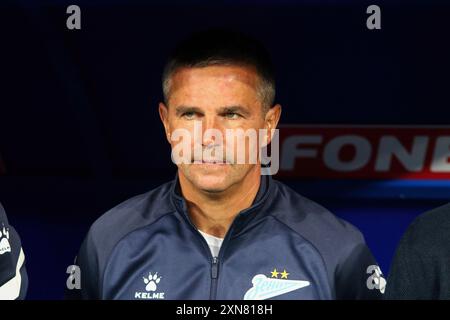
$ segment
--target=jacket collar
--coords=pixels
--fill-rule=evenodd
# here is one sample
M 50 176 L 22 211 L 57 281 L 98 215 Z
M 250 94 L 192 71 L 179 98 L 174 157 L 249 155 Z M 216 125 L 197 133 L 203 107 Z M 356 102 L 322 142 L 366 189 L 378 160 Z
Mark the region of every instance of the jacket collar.
M 262 208 L 266 203 L 272 199 L 275 186 L 271 176 L 267 175 L 262 175 L 261 177 L 260 186 L 256 196 L 251 206 L 241 211 L 236 217 L 233 223 L 233 233 L 237 234 L 246 227 L 258 221 L 266 215 Z M 195 229 L 196 227 L 192 222 L 189 216 L 185 199 L 182 195 L 178 175 L 177 173 L 170 189 L 172 201 L 176 208 L 176 210 L 182 214 Z

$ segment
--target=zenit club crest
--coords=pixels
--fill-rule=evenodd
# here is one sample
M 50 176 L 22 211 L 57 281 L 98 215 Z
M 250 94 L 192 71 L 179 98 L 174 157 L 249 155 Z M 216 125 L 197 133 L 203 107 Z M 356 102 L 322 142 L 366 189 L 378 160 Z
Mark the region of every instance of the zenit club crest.
M 246 292 L 244 296 L 244 300 L 262 300 L 267 299 L 300 289 L 306 287 L 310 285 L 310 281 L 296 280 L 292 280 L 288 279 L 289 273 L 285 270 L 282 272 L 278 272 L 276 268 L 271 272 L 271 277 L 267 277 L 266 275 L 262 274 L 258 274 L 253 277 L 252 281 L 253 287 Z M 278 277 L 280 274 L 280 278 Z

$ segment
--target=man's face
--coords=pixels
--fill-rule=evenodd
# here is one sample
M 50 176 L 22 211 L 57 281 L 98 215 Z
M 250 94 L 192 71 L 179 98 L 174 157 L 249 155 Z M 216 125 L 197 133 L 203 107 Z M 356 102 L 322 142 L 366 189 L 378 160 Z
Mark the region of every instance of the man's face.
M 278 105 L 268 111 L 264 112 L 260 97 L 257 93 L 259 79 L 257 73 L 250 68 L 238 66 L 211 66 L 202 68 L 184 68 L 177 71 L 171 76 L 171 88 L 167 106 L 161 103 L 159 107 L 160 115 L 165 127 L 167 137 L 173 148 L 182 140 L 172 141 L 173 135 L 178 129 L 188 130 L 193 138 L 189 144 L 192 163 L 184 163 L 178 164 L 179 174 L 184 176 L 194 188 L 207 192 L 221 192 L 240 182 L 253 170 L 259 170 L 261 164 L 250 161 L 250 154 L 258 150 L 249 146 L 249 138 L 226 139 L 228 129 L 254 129 L 258 137 L 258 129 L 275 129 L 279 117 L 280 109 Z M 238 148 L 237 140 L 246 141 L 245 148 L 245 164 L 236 164 Z M 204 133 L 212 129 L 222 134 L 222 141 L 213 136 L 205 136 Z M 201 151 L 202 158 L 195 157 L 194 147 Z M 200 135 L 194 133 L 194 127 L 201 125 Z M 234 149 L 234 155 L 228 151 Z

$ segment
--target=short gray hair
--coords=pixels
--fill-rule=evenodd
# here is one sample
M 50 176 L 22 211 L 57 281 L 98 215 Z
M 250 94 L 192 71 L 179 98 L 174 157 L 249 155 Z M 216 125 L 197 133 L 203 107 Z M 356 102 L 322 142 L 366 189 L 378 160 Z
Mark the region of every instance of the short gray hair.
M 255 39 L 243 34 L 231 31 L 219 29 L 212 29 L 207 31 L 195 34 L 183 42 L 177 47 L 169 58 L 164 68 L 162 79 L 162 88 L 166 105 L 169 99 L 171 86 L 171 79 L 174 73 L 183 68 L 202 68 L 210 66 L 239 66 L 251 68 L 256 72 L 260 80 L 257 90 L 258 95 L 265 111 L 272 107 L 275 99 L 275 77 L 272 63 L 269 54 L 262 44 Z

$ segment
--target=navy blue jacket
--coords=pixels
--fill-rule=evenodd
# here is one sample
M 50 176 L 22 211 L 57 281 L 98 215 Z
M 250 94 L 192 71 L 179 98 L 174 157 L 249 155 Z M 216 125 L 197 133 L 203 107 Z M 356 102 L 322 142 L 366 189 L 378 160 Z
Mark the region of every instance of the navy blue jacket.
M 268 176 L 262 176 L 260 188 L 252 206 L 238 214 L 227 233 L 217 258 L 213 258 L 206 242 L 189 218 L 185 201 L 181 195 L 178 178 L 151 191 L 128 200 L 107 212 L 92 225 L 76 259 L 81 271 L 81 290 L 74 289 L 69 292 L 69 298 L 97 299 L 302 299 L 377 299 L 381 297 L 385 282 L 373 257 L 366 245 L 360 232 L 350 224 L 338 218 L 319 205 L 301 196 L 288 187 Z
M 25 298 L 28 286 L 28 279 L 25 264 L 25 257 L 21 246 L 21 242 L 19 236 L 14 228 L 9 223 L 5 211 L 0 203 L 0 300 L 24 299 Z

